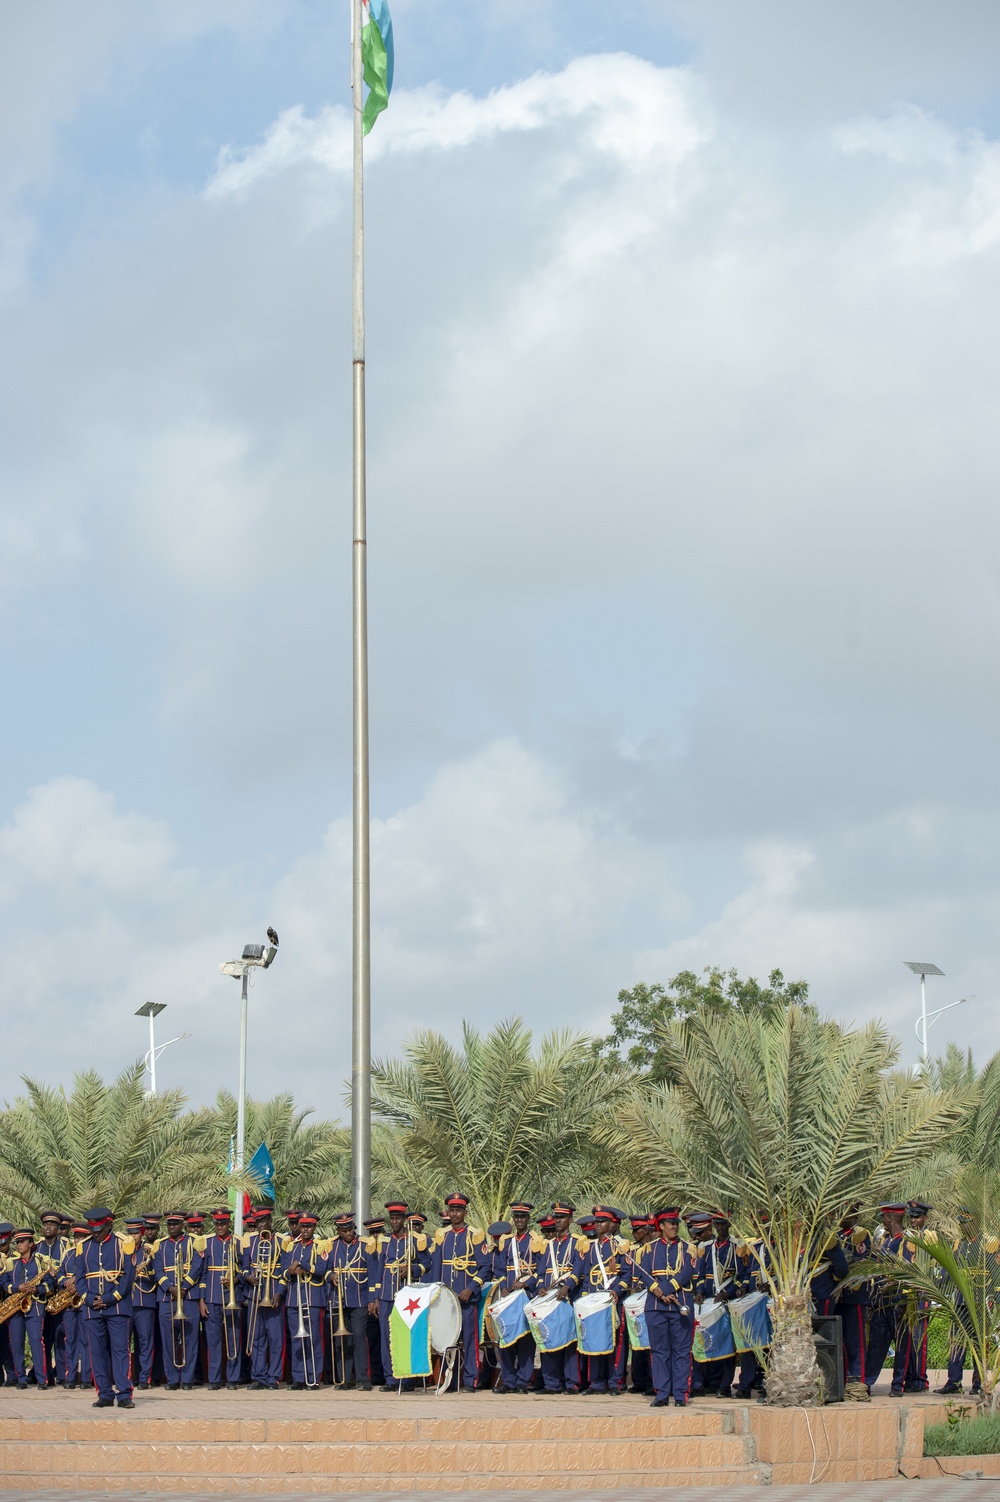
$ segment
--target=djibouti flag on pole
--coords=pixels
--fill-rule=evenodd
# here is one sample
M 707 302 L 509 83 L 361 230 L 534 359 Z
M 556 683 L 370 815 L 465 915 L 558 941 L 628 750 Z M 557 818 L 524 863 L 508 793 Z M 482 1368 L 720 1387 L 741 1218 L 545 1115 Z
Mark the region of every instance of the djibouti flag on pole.
M 429 1376 L 432 1371 L 432 1364 L 429 1313 L 430 1305 L 438 1290 L 435 1285 L 410 1286 L 399 1291 L 390 1312 L 389 1327 L 391 1363 L 394 1377 Z
M 363 129 L 365 136 L 370 132 L 378 115 L 387 107 L 393 81 L 394 61 L 394 49 L 391 17 L 386 0 L 362 0 L 363 12 L 362 46 L 363 76 L 369 90 L 363 113 Z

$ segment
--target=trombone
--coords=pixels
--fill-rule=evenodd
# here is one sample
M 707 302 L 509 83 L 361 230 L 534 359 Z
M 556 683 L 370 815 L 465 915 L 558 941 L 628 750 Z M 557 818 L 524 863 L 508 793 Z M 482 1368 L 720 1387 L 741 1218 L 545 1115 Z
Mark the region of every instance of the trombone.
M 333 1371 L 333 1386 L 343 1386 L 346 1382 L 346 1347 L 344 1343 L 352 1334 L 344 1319 L 343 1288 L 343 1269 L 335 1266 L 334 1271 L 337 1293 L 337 1313 L 336 1326 L 334 1322 L 332 1306 L 329 1314 L 331 1337 L 331 1347 Z M 338 1340 L 341 1344 L 339 1348 L 341 1376 L 338 1381 L 337 1370 Z
M 230 1236 L 227 1250 L 228 1268 L 226 1279 L 228 1286 L 228 1298 L 223 1308 L 223 1320 L 227 1363 L 235 1361 L 241 1350 L 239 1319 L 241 1307 L 236 1298 L 235 1241 L 235 1236 Z
M 186 1318 L 183 1305 L 183 1296 L 182 1275 L 184 1258 L 183 1257 L 183 1236 L 180 1241 L 174 1241 L 174 1290 L 172 1316 L 172 1348 L 171 1353 L 174 1366 L 180 1371 L 186 1366 Z
M 247 1334 L 246 1353 L 252 1355 L 258 1315 L 261 1308 L 275 1308 L 273 1285 L 276 1240 L 272 1232 L 257 1232 L 258 1238 L 256 1257 L 251 1259 L 251 1270 L 254 1274 Z
M 319 1384 L 316 1369 L 316 1360 L 311 1321 L 305 1319 L 302 1291 L 304 1269 L 300 1263 L 293 1263 L 300 1271 L 296 1278 L 297 1292 L 297 1309 L 298 1317 L 297 1326 L 293 1334 L 293 1339 L 302 1341 L 302 1356 L 303 1370 L 307 1386 L 314 1387 Z M 312 1255 L 316 1255 L 313 1248 Z

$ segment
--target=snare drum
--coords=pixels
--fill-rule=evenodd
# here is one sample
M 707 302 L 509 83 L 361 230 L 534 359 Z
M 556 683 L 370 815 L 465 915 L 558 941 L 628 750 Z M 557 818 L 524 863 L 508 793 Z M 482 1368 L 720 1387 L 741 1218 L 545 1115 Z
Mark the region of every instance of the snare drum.
M 632 1350 L 650 1350 L 645 1311 L 647 1293 L 644 1289 L 624 1299 L 623 1306 L 629 1337 L 629 1342 Z
M 498 1299 L 494 1299 L 489 1308 L 488 1317 L 495 1343 L 502 1348 L 507 1348 L 529 1333 L 529 1326 L 525 1311 L 528 1301 L 527 1295 L 523 1289 L 518 1289 Z
M 530 1331 L 540 1351 L 553 1352 L 573 1344 L 576 1339 L 576 1324 L 572 1304 L 567 1300 L 560 1300 L 555 1293 L 546 1293 L 528 1302 L 525 1307 L 525 1314 Z
M 617 1312 L 614 1299 L 609 1292 L 600 1291 L 580 1296 L 573 1305 L 576 1324 L 578 1349 L 581 1355 L 595 1356 L 611 1354 L 614 1350 L 617 1327 Z
M 437 1284 L 435 1295 L 431 1302 L 429 1319 L 431 1347 L 435 1353 L 442 1354 L 460 1341 L 462 1330 L 462 1306 L 455 1293 L 443 1285 Z
M 770 1345 L 772 1337 L 772 1324 L 767 1291 L 758 1291 L 731 1302 L 732 1326 L 736 1351 L 741 1353 Z
M 727 1304 L 706 1300 L 698 1316 L 698 1339 L 695 1343 L 696 1347 L 695 1359 L 706 1363 L 734 1355 L 736 1351 Z

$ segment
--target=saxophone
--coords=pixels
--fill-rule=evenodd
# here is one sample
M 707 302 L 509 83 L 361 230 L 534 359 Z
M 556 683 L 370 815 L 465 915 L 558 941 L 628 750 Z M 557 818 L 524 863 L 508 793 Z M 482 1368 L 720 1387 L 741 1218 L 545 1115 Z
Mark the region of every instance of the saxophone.
M 61 1313 L 67 1308 L 79 1309 L 83 1303 L 84 1295 L 76 1291 L 75 1280 L 70 1276 L 73 1287 L 67 1286 L 55 1292 L 45 1304 L 45 1314 L 54 1315 Z
M 46 1275 L 48 1270 L 43 1270 L 33 1279 L 26 1282 L 16 1291 L 0 1302 L 0 1325 L 4 1324 L 13 1316 L 19 1313 L 24 1314 L 28 1313 L 35 1298 L 35 1292 Z

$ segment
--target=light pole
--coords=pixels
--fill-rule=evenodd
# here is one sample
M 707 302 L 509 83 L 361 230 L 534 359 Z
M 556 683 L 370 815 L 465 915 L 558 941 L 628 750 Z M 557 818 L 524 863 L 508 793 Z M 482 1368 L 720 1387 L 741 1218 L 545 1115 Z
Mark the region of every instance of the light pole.
M 149 1087 L 146 1093 L 151 1096 L 156 1094 L 156 1077 L 155 1066 L 157 1057 L 173 1043 L 189 1038 L 190 1034 L 186 1032 L 157 1046 L 155 1042 L 154 1019 L 166 1008 L 166 1004 L 147 1002 L 135 1012 L 135 1016 L 148 1017 L 150 1046 L 144 1058 L 149 1073 Z
M 278 936 L 272 927 L 267 932 L 268 944 L 246 944 L 240 960 L 221 963 L 220 968 L 222 973 L 241 980 L 241 1013 L 239 1082 L 236 1153 L 236 1169 L 243 1170 L 245 1158 L 246 1061 L 248 1010 L 248 976 L 251 968 L 268 968 L 274 960 L 278 946 Z M 243 1196 L 241 1191 L 236 1197 L 234 1232 L 237 1243 L 243 1233 Z
M 928 1028 L 944 1011 L 963 1004 L 971 998 L 962 998 L 957 1002 L 948 1004 L 928 1014 L 926 1006 L 926 993 L 925 980 L 927 975 L 938 975 L 943 976 L 944 972 L 936 965 L 925 962 L 903 962 L 905 966 L 920 977 L 921 989 L 921 1015 L 915 1026 L 916 1035 L 921 1044 L 923 1062 L 926 1064 L 928 1057 Z

